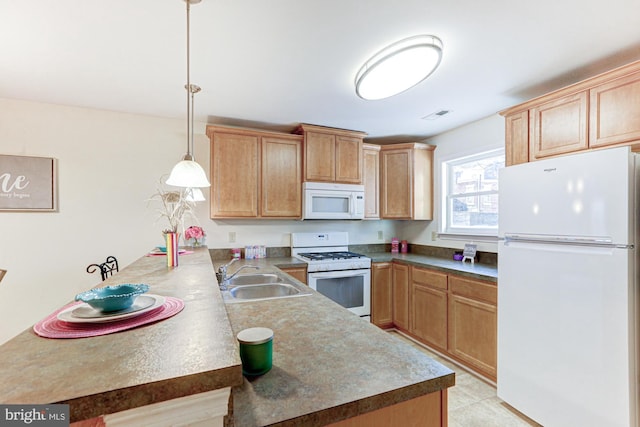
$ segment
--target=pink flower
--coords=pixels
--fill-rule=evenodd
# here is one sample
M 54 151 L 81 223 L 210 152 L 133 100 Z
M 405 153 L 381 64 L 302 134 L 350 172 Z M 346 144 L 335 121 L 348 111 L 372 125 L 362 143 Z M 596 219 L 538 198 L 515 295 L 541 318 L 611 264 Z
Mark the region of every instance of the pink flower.
M 197 240 L 202 238 L 206 235 L 204 231 L 201 227 L 197 226 L 191 226 L 186 230 L 185 231 L 185 238 L 189 239 L 193 238 Z

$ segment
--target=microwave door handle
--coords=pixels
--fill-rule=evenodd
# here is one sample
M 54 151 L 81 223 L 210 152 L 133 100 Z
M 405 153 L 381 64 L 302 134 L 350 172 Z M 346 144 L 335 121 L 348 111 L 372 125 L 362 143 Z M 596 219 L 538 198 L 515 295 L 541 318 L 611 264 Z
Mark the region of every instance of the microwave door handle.
M 355 215 L 356 198 L 355 193 L 351 193 L 350 196 L 350 201 L 349 212 L 351 216 Z

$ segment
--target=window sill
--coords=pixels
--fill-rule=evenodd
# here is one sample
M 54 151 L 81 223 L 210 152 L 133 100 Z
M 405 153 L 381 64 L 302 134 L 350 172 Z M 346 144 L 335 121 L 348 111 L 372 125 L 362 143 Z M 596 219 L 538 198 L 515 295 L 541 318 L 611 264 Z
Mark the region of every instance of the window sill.
M 471 241 L 494 242 L 498 243 L 499 239 L 497 235 L 464 234 L 444 233 L 437 233 L 438 238 L 445 240 L 454 240 Z

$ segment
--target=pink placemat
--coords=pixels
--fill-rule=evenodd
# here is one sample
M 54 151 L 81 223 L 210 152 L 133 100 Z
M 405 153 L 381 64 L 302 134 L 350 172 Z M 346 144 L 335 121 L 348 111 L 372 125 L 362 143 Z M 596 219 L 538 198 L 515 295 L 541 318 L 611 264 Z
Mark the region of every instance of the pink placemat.
M 146 255 L 147 256 L 166 256 L 166 252 L 151 252 Z M 184 255 L 191 254 L 195 251 L 184 250 L 180 249 L 178 254 L 180 255 Z
M 83 304 L 80 302 L 75 302 L 67 305 L 56 311 L 34 325 L 33 330 L 37 335 L 48 338 L 82 338 L 109 334 L 134 328 L 143 325 L 159 321 L 173 316 L 181 311 L 184 307 L 184 301 L 178 298 L 167 296 L 163 305 L 153 310 L 131 318 L 105 323 L 73 323 L 63 321 L 57 318 L 57 314 L 73 306 Z

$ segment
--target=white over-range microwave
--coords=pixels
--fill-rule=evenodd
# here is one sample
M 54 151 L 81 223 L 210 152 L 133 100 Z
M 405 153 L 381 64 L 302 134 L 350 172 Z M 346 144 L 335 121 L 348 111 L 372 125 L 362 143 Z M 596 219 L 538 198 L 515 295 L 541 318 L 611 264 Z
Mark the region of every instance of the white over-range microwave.
M 305 182 L 303 185 L 303 219 L 364 219 L 364 185 L 312 182 Z

